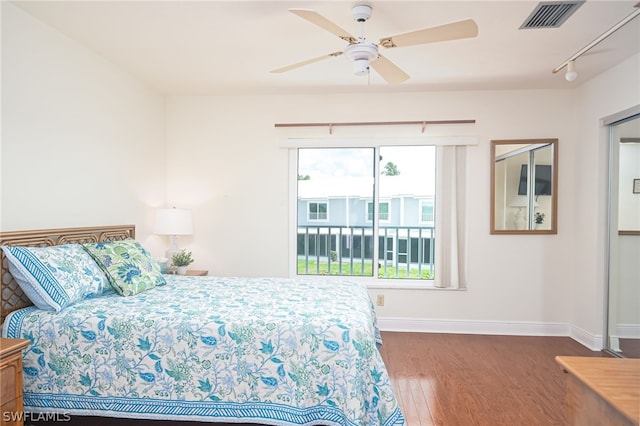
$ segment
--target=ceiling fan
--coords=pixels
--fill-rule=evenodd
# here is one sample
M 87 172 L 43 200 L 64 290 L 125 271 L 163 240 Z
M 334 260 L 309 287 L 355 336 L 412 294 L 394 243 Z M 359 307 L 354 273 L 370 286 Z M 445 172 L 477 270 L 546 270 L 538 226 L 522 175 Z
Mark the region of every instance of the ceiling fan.
M 478 33 L 477 25 L 473 19 L 468 19 L 438 26 L 414 31 L 380 39 L 379 44 L 368 42 L 364 36 L 364 23 L 371 17 L 372 7 L 367 4 L 358 4 L 352 8 L 353 19 L 360 24 L 360 36 L 356 38 L 337 25 L 313 10 L 301 9 L 289 9 L 290 12 L 308 21 L 337 36 L 348 43 L 345 50 L 331 53 L 273 70 L 270 73 L 282 73 L 326 59 L 339 56 L 343 54 L 353 62 L 355 75 L 365 75 L 369 73 L 371 66 L 388 84 L 399 84 L 409 79 L 409 75 L 385 57 L 379 53 L 379 47 L 389 48 L 402 47 L 444 41 L 476 37 Z

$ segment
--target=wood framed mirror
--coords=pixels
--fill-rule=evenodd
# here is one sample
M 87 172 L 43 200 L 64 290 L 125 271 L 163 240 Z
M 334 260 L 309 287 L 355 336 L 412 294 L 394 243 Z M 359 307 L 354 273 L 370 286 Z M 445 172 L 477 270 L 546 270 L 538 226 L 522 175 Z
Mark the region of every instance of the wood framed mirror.
M 557 234 L 557 225 L 558 139 L 524 139 L 520 140 L 491 140 L 491 171 L 490 234 Z

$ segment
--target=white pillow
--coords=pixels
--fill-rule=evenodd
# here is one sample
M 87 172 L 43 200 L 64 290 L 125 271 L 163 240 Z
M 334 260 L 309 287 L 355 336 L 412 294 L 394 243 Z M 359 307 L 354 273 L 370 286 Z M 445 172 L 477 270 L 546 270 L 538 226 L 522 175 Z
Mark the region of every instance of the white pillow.
M 1 246 L 8 261 L 9 270 L 23 291 L 38 308 L 56 312 L 73 303 L 86 298 L 98 296 L 112 290 L 108 280 L 104 273 L 91 257 L 78 243 L 48 247 Z

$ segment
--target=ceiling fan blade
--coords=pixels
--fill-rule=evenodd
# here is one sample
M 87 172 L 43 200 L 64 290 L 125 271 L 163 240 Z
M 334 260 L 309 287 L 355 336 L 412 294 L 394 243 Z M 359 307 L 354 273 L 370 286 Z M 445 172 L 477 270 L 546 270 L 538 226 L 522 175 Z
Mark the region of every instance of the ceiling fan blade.
M 337 52 L 335 52 L 317 57 L 310 59 L 297 63 L 270 71 L 272 73 L 281 73 L 285 72 L 307 65 L 332 57 L 341 56 L 343 54 L 342 50 Z
M 381 55 L 377 59 L 369 63 L 379 75 L 380 74 L 385 81 L 390 84 L 398 84 L 403 82 L 410 78 L 408 74 L 407 74 L 402 70 L 385 57 Z
M 477 25 L 473 19 L 468 19 L 460 21 L 424 29 L 384 38 L 380 40 L 380 45 L 387 48 L 408 46 L 459 39 L 476 37 L 478 33 L 478 29 Z
M 289 9 L 290 12 L 328 31 L 349 43 L 356 43 L 357 39 L 340 27 L 323 16 L 312 10 L 304 9 Z

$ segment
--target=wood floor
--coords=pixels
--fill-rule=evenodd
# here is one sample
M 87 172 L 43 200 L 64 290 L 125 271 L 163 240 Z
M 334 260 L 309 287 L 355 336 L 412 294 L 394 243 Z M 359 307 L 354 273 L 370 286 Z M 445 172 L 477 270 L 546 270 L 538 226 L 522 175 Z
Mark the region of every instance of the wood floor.
M 620 338 L 619 341 L 619 345 L 622 353 L 625 357 L 630 358 L 640 358 L 640 339 Z
M 530 337 L 383 332 L 383 344 L 381 351 L 408 426 L 434 425 L 445 426 L 548 426 L 569 424 L 566 400 L 565 374 L 553 358 L 557 355 L 608 356 L 602 352 L 592 352 L 568 337 Z M 204 425 L 205 423 L 74 417 L 66 425 L 87 425 L 96 426 L 119 425 L 135 426 L 184 425 Z M 30 422 L 35 426 L 54 425 L 46 422 Z
M 432 425 L 461 426 L 483 425 L 492 426 L 532 426 L 569 425 L 568 410 L 566 400 L 566 376 L 554 359 L 556 355 L 607 356 L 604 352 L 593 352 L 571 339 L 564 337 L 532 337 L 382 332 L 383 344 L 381 351 L 408 426 Z

